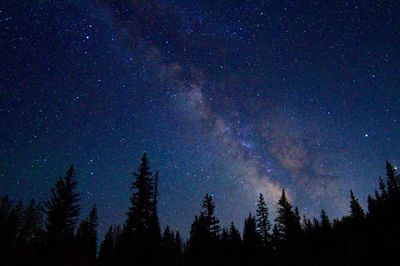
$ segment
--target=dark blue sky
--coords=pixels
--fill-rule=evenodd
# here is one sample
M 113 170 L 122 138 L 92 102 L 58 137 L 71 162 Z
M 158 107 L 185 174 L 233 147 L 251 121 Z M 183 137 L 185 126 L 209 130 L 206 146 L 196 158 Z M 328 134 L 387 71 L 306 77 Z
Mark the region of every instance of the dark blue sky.
M 63 174 L 70 163 L 75 164 L 84 214 L 91 203 L 98 203 L 102 232 L 110 223 L 123 223 L 129 202 L 129 188 L 141 154 L 147 151 L 153 170 L 160 169 L 160 216 L 163 225 L 169 224 L 186 235 L 194 215 L 199 211 L 202 197 L 207 192 L 214 196 L 217 206 L 217 214 L 225 225 L 233 220 L 240 225 L 249 211 L 254 211 L 254 204 L 260 192 L 264 193 L 272 210 L 282 188 L 286 189 L 295 205 L 306 215 L 315 216 L 324 207 L 330 216 L 336 217 L 348 213 L 349 189 L 353 189 L 363 202 L 376 186 L 378 176 L 384 174 L 384 159 L 400 166 L 400 6 L 396 1 L 194 1 L 89 1 L 0 1 L 0 192 L 16 197 L 45 199 L 58 176 Z

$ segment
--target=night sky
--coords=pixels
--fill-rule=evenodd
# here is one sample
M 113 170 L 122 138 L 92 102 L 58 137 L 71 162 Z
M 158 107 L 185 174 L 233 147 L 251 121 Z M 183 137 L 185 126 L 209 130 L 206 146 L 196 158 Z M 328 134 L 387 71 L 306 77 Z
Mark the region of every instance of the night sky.
M 385 158 L 400 166 L 400 9 L 398 1 L 245 1 L 178 0 L 164 1 L 141 0 L 111 1 L 12 1 L 0 1 L 0 193 L 27 200 L 33 197 L 45 199 L 58 176 L 63 175 L 71 162 L 75 165 L 84 216 L 92 203 L 98 203 L 101 233 L 113 223 L 123 223 L 129 203 L 130 186 L 141 155 L 146 150 L 153 170 L 160 170 L 159 210 L 162 227 L 168 224 L 187 236 L 194 215 L 199 212 L 203 195 L 207 193 L 213 194 L 217 207 L 217 215 L 225 225 L 233 221 L 240 226 L 250 210 L 254 211 L 258 193 L 263 192 L 272 211 L 282 188 L 286 189 L 290 198 L 303 215 L 316 216 L 323 207 L 332 218 L 344 215 L 349 211 L 349 190 L 353 189 L 363 204 L 377 186 L 378 176 L 384 174 Z

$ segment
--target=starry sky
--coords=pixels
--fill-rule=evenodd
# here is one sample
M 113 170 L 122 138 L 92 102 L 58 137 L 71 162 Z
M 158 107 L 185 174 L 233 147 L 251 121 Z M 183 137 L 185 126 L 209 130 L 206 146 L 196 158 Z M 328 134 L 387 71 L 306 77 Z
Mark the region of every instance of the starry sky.
M 323 207 L 332 218 L 348 214 L 349 189 L 353 189 L 364 205 L 366 197 L 377 185 L 378 176 L 384 174 L 384 159 L 400 166 L 400 9 L 398 1 L 269 1 L 153 0 L 9 1 L 0 2 L 0 193 L 27 200 L 33 197 L 45 199 L 57 177 L 64 174 L 69 164 L 75 164 L 83 215 L 92 203 L 98 203 L 101 233 L 111 224 L 123 223 L 129 203 L 130 186 L 141 155 L 146 150 L 153 170 L 160 170 L 159 212 L 162 225 L 170 225 L 187 236 L 194 215 L 199 212 L 202 198 L 205 193 L 213 194 L 217 207 L 217 215 L 224 225 L 232 221 L 241 226 L 249 211 L 254 211 L 259 192 L 264 193 L 272 212 L 283 187 L 303 215 L 316 216 Z

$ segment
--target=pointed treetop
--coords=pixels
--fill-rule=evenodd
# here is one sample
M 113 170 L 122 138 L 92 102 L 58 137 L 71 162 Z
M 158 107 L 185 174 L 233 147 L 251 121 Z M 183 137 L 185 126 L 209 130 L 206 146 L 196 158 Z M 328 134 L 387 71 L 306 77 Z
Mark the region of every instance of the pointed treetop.
M 354 195 L 352 190 L 350 190 L 350 194 L 351 198 L 350 202 L 351 216 L 352 218 L 357 220 L 361 220 L 365 217 L 365 213 L 358 200 Z

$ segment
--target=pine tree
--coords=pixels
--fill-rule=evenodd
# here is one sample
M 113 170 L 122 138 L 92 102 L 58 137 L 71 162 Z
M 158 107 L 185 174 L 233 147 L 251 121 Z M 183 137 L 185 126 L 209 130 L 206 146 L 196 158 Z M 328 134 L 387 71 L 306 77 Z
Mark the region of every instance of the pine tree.
M 277 224 L 274 224 L 271 237 L 271 245 L 274 250 L 278 250 L 280 246 L 282 239 L 281 233 L 279 229 L 278 228 Z
M 331 222 L 330 222 L 329 218 L 324 210 L 324 209 L 321 210 L 320 219 L 321 219 L 320 226 L 321 224 L 321 229 L 326 232 L 331 230 L 332 228 Z
M 167 226 L 164 231 L 162 238 L 162 257 L 163 255 L 162 261 L 162 265 L 168 266 L 172 266 L 175 265 L 175 258 L 174 254 L 175 250 L 175 244 L 174 233 L 170 230 L 169 226 Z
M 291 241 L 298 237 L 298 236 L 301 231 L 300 219 L 297 208 L 294 212 L 291 204 L 288 200 L 286 196 L 284 189 L 282 195 L 278 203 L 278 215 L 275 220 L 276 223 L 280 232 L 281 237 L 285 240 Z
M 97 210 L 95 204 L 91 209 L 87 218 L 83 221 L 81 223 L 77 231 L 76 240 L 76 244 L 77 248 L 76 252 L 77 256 L 77 265 L 93 266 L 96 264 L 97 242 L 97 229 L 98 221 Z
M 74 258 L 71 256 L 72 250 L 74 233 L 76 224 L 80 213 L 79 200 L 79 194 L 75 191 L 77 185 L 73 178 L 74 176 L 74 169 L 72 164 L 63 178 L 60 177 L 56 183 L 55 187 L 51 191 L 51 198 L 44 203 L 45 211 L 47 218 L 45 226 L 46 243 L 50 254 L 47 261 L 47 265 L 56 265 L 54 264 L 64 265 L 68 264 Z
M 229 240 L 233 246 L 240 246 L 242 241 L 241 236 L 239 231 L 235 226 L 233 222 L 230 224 L 229 231 Z
M 269 219 L 269 215 L 268 208 L 265 202 L 263 194 L 260 193 L 259 198 L 257 205 L 257 209 L 256 213 L 257 219 L 256 218 L 257 224 L 257 230 L 261 237 L 265 247 L 266 246 L 267 246 L 270 239 L 270 234 L 269 232 L 271 228 L 271 225 Z
M 126 263 L 134 259 L 137 265 L 158 265 L 161 254 L 161 236 L 158 216 L 157 211 L 157 185 L 158 173 L 154 176 L 152 175 L 146 153 L 144 153 L 138 170 L 134 173 L 135 179 L 132 185 L 133 194 L 130 199 L 131 205 L 127 214 L 127 218 L 123 232 L 119 240 L 118 245 L 121 263 Z
M 210 195 L 206 194 L 203 201 L 201 214 L 199 216 L 195 216 L 194 222 L 192 224 L 190 233 L 190 237 L 188 245 L 188 258 L 189 264 L 194 265 L 207 265 L 212 263 L 216 261 L 218 243 L 220 239 L 220 230 L 219 220 L 215 217 L 214 213 L 215 209 L 215 205 Z
M 380 195 L 375 198 L 379 199 L 377 198 L 384 200 L 386 200 L 388 195 L 387 196 L 387 191 L 386 186 L 384 181 L 380 176 L 379 178 L 379 183 Z M 378 193 L 375 194 L 378 195 Z
M 79 195 L 76 191 L 76 183 L 73 178 L 74 176 L 74 167 L 71 165 L 67 172 L 65 177 L 60 177 L 56 183 L 55 188 L 51 190 L 51 198 L 44 203 L 45 211 L 47 215 L 47 219 L 45 226 L 48 239 L 50 242 L 64 239 L 64 238 L 72 236 L 80 213 L 79 200 Z
M 275 220 L 279 230 L 280 236 L 282 240 L 280 246 L 281 247 L 279 257 L 283 260 L 279 263 L 285 264 L 292 265 L 296 263 L 302 263 L 302 248 L 303 248 L 300 244 L 302 241 L 302 230 L 300 221 L 300 217 L 297 207 L 294 211 L 291 204 L 287 198 L 284 189 L 282 195 L 278 203 L 278 214 Z
M 175 236 L 175 255 L 176 253 L 175 260 L 175 266 L 181 266 L 183 264 L 182 253 L 182 240 L 179 231 L 176 231 Z
M 161 255 L 161 230 L 159 221 L 157 208 L 158 202 L 158 180 L 159 174 L 158 170 L 152 179 L 152 186 L 153 188 L 151 200 L 152 206 L 150 216 L 149 226 L 148 233 L 149 243 L 149 247 L 152 251 L 152 256 L 153 264 L 159 264 L 159 261 L 157 261 Z
M 42 215 L 38 207 L 37 207 L 34 199 L 32 199 L 30 203 L 25 210 L 24 219 L 19 237 L 20 241 L 22 241 L 28 243 L 38 241 L 42 231 Z
M 135 237 L 140 239 L 145 233 L 149 227 L 151 218 L 151 214 L 154 209 L 152 191 L 153 193 L 152 175 L 146 153 L 144 153 L 141 159 L 141 163 L 138 169 L 134 174 L 136 178 L 132 184 L 131 188 L 134 192 L 130 199 L 131 205 L 127 214 L 128 217 L 126 223 L 126 231 L 134 233 Z
M 244 259 L 248 265 L 257 265 L 261 263 L 261 253 L 263 248 L 263 244 L 261 235 L 257 232 L 257 224 L 256 219 L 250 212 L 249 215 L 245 220 L 243 234 L 243 239 Z
M 8 197 L 3 197 L 1 201 L 0 212 L 1 217 L 0 218 L 0 262 L 6 265 L 11 265 L 13 261 L 12 255 L 14 251 L 17 240 L 18 235 L 20 231 L 23 219 L 23 204 L 21 200 L 14 206 L 9 200 Z
M 365 215 L 364 211 L 359 203 L 358 199 L 355 197 L 352 190 L 350 190 L 350 194 L 351 198 L 350 203 L 351 214 L 351 218 L 355 220 L 356 221 L 360 221 L 364 219 Z
M 110 226 L 106 234 L 105 235 L 104 239 L 101 244 L 99 249 L 98 262 L 98 266 L 110 266 L 115 265 L 116 261 L 115 260 L 114 254 L 114 250 L 116 238 L 116 231 L 114 227 Z
M 21 219 L 21 225 L 15 246 L 14 265 L 38 265 L 39 253 L 41 247 L 43 238 L 42 219 L 42 214 L 39 209 L 36 205 L 34 199 L 32 199 L 29 205 L 25 209 Z
M 204 198 L 202 208 L 203 206 L 203 210 L 201 215 L 205 218 L 207 229 L 208 230 L 211 237 L 214 238 L 218 237 L 219 234 L 221 230 L 220 228 L 219 221 L 215 216 L 214 213 L 215 209 L 215 205 L 212 198 L 213 197 L 208 194 L 206 194 Z

